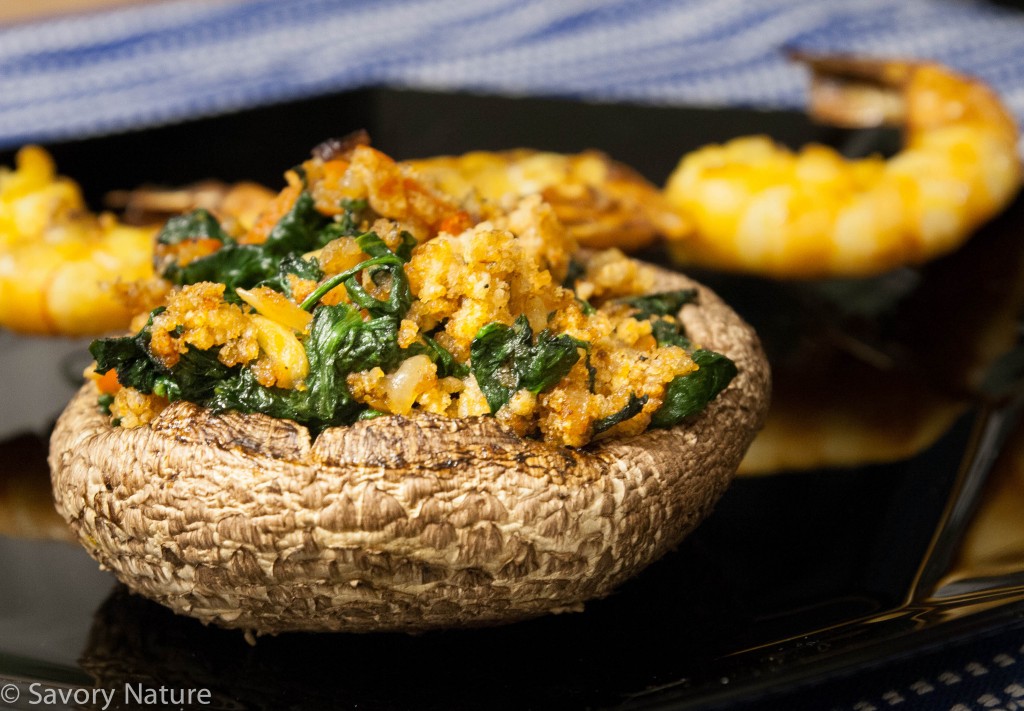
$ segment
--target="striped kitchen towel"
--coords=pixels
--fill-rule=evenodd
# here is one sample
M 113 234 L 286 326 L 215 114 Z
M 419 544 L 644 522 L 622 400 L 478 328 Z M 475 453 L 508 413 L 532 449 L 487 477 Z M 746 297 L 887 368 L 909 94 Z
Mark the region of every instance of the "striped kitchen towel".
M 983 3 L 945 0 L 619 0 L 385 0 L 381 2 L 314 0 L 173 0 L 0 28 L 0 145 L 102 134 L 371 85 L 682 105 L 798 107 L 804 103 L 806 78 L 802 69 L 787 62 L 780 47 L 933 58 L 989 81 L 1002 93 L 1020 120 L 1024 118 L 1024 13 Z

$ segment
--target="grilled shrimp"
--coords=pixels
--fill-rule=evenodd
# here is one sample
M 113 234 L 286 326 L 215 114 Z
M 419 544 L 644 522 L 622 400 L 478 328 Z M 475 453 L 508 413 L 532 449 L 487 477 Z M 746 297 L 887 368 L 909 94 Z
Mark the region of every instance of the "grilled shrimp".
M 114 191 L 106 195 L 104 200 L 107 205 L 122 212 L 125 222 L 136 225 L 161 223 L 170 217 L 199 208 L 217 213 L 222 219 L 222 225 L 228 233 L 244 232 L 255 223 L 260 214 L 270 203 L 276 193 L 268 188 L 253 182 L 245 181 L 229 184 L 216 180 L 206 180 L 179 188 L 168 188 L 145 186 L 131 190 Z
M 153 274 L 151 262 L 154 228 L 125 226 L 109 214 L 97 215 L 88 212 L 77 184 L 56 174 L 54 162 L 43 149 L 29 145 L 17 153 L 15 170 L 0 169 L 0 324 L 15 331 L 38 334 L 82 335 L 103 333 L 127 325 L 133 313 L 118 296 L 114 284 L 150 279 Z
M 1002 210 L 1019 190 L 1022 175 L 1016 124 L 999 99 L 985 84 L 933 63 L 796 55 L 812 69 L 811 115 L 825 122 L 846 127 L 903 126 L 905 146 L 892 158 L 847 159 L 831 148 L 812 144 L 795 153 L 763 136 L 744 137 L 686 154 L 670 177 L 665 192 L 670 203 L 695 225 L 695 233 L 684 240 L 669 243 L 670 252 L 682 263 L 787 278 L 869 275 L 936 257 L 959 247 L 975 228 Z
M 230 231 L 245 233 L 274 194 L 266 188 L 248 182 L 229 186 L 218 183 L 204 183 L 173 191 L 147 188 L 111 196 L 124 210 L 129 224 L 108 213 L 97 215 L 88 211 L 78 186 L 72 180 L 57 175 L 53 159 L 39 146 L 27 146 L 17 153 L 15 170 L 0 168 L 0 326 L 23 333 L 53 335 L 96 335 L 127 327 L 134 313 L 152 307 L 166 286 L 153 274 L 154 239 L 159 224 L 170 215 L 200 207 L 216 212 Z
M 580 245 L 591 248 L 617 247 L 628 250 L 643 247 L 660 234 L 672 238 L 680 238 L 689 231 L 689 224 L 669 206 L 659 191 L 635 171 L 597 151 L 588 151 L 572 155 L 519 149 L 499 152 L 474 151 L 460 156 L 444 156 L 404 162 L 414 168 L 422 178 L 456 198 L 496 203 L 507 197 L 519 198 L 538 193 L 552 206 L 557 216 Z

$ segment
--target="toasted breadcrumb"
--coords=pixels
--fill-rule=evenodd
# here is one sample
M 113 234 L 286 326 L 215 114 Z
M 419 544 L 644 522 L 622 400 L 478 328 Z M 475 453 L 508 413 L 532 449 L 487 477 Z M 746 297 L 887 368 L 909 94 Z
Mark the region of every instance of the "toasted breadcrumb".
M 111 416 L 123 427 L 130 428 L 146 425 L 156 417 L 168 404 L 167 400 L 159 396 L 144 394 L 132 388 L 121 388 L 116 393 L 110 407 Z
M 177 364 L 181 356 L 191 348 L 202 350 L 220 347 L 218 359 L 228 367 L 249 362 L 259 357 L 259 349 L 256 333 L 246 315 L 239 306 L 223 301 L 225 285 L 206 282 L 186 286 L 170 294 L 164 311 L 153 318 L 151 351 L 168 369 Z

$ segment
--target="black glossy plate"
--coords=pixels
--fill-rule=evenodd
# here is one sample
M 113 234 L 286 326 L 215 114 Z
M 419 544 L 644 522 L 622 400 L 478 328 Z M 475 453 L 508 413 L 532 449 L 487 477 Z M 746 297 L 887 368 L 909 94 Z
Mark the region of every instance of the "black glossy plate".
M 23 693 L 14 708 L 34 708 L 28 689 L 138 686 L 210 689 L 213 708 L 680 708 L 726 702 L 817 679 L 999 625 L 1018 624 L 1024 609 L 1024 547 L 988 553 L 993 531 L 1020 531 L 1024 505 L 1012 487 L 1021 437 L 1015 431 L 1020 354 L 1015 348 L 1024 258 L 1024 205 L 1019 202 L 957 253 L 923 267 L 862 281 L 792 284 L 699 273 L 759 329 L 778 368 L 780 395 L 816 366 L 828 368 L 821 392 L 849 375 L 834 364 L 851 357 L 883 378 L 917 378 L 960 409 L 942 437 L 908 460 L 737 480 L 708 521 L 675 551 L 606 599 L 587 604 L 585 613 L 555 616 L 497 629 L 402 635 L 284 635 L 249 646 L 239 633 L 210 629 L 125 593 L 75 545 L 0 536 L 0 682 L 15 682 Z M 61 172 L 77 178 L 94 206 L 107 191 L 149 183 L 180 184 L 209 177 L 280 184 L 280 175 L 324 138 L 366 127 L 380 149 L 401 158 L 477 149 L 522 146 L 564 151 L 598 147 L 661 184 L 683 152 L 711 141 L 757 132 L 796 145 L 812 139 L 839 145 L 851 153 L 894 148 L 892 133 L 848 133 L 814 126 L 796 113 L 654 108 L 368 90 L 142 132 L 51 146 Z M 33 380 L 58 380 L 85 360 L 81 343 L 0 336 L 0 460 L 0 497 L 22 486 L 46 496 L 44 423 L 59 411 L 71 387 L 53 387 L 45 397 L 33 397 Z M 905 412 L 881 393 L 879 428 L 898 429 Z M 994 343 L 984 359 L 960 357 L 971 339 Z M 792 406 L 816 407 L 816 399 L 789 396 Z M 992 528 L 992 510 L 1004 521 Z

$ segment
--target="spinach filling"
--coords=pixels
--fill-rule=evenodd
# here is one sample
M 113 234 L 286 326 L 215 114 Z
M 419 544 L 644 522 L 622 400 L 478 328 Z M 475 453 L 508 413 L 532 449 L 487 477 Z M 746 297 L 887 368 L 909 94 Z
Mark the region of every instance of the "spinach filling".
M 681 324 L 661 317 L 675 316 L 684 304 L 696 302 L 698 295 L 696 289 L 684 289 L 621 300 L 636 309 L 635 319 L 647 318 L 652 320 L 652 333 L 659 347 L 673 345 L 683 348 L 697 365 L 699 370 L 675 377 L 669 384 L 662 405 L 653 413 L 650 426 L 657 428 L 671 427 L 700 412 L 731 382 L 738 372 L 735 363 L 724 355 L 705 349 L 694 349 Z M 631 394 L 629 404 L 623 409 L 628 412 L 632 406 L 637 413 L 642 406 L 636 407 L 635 394 Z M 627 415 L 611 423 L 616 424 L 633 415 Z M 618 413 L 605 420 L 618 417 Z
M 338 237 L 351 235 L 370 258 L 322 284 L 302 305 L 315 311 L 304 345 L 310 369 L 301 390 L 262 386 L 248 367 L 226 367 L 217 358 L 217 350 L 188 349 L 173 368 L 167 368 L 150 351 L 152 319 L 164 309 L 155 309 L 145 327 L 135 336 L 99 339 L 89 347 L 101 374 L 115 368 L 120 383 L 146 394 L 155 394 L 171 400 L 187 400 L 217 411 L 263 412 L 274 417 L 296 420 L 316 432 L 333 425 L 352 424 L 369 408 L 353 399 L 346 383 L 346 375 L 378 366 L 389 372 L 407 358 L 423 352 L 439 364 L 439 373 L 456 374 L 463 372 L 451 354 L 430 338 L 405 350 L 398 346 L 399 325 L 412 303 L 404 268 L 416 240 L 406 233 L 395 253 L 373 232 L 360 234 L 353 211 L 365 209 L 365 204 L 352 203 L 339 219 L 329 223 L 312 209 L 312 197 L 303 192 L 291 211 L 282 218 L 263 245 L 240 245 L 230 240 L 211 217 L 201 211 L 171 220 L 157 238 L 162 244 L 174 244 L 187 239 L 214 238 L 225 244 L 219 251 L 180 267 L 172 261 L 163 267 L 162 276 L 179 285 L 210 281 L 226 284 L 225 297 L 230 300 L 234 289 L 268 286 L 289 295 L 288 274 L 316 280 L 323 276 L 314 260 L 306 261 L 296 255 L 318 248 Z M 388 281 L 388 300 L 376 299 L 357 282 L 357 274 L 366 270 L 377 285 Z M 319 299 L 338 284 L 344 284 L 354 304 L 322 305 Z M 365 320 L 359 309 L 365 309 L 370 317 Z
M 579 349 L 588 349 L 590 345 L 566 335 L 554 336 L 546 329 L 535 338 L 525 315 L 520 315 L 511 327 L 500 323 L 491 323 L 481 328 L 471 345 L 470 368 L 489 405 L 492 414 L 496 413 L 517 391 L 524 388 L 536 395 L 555 385 L 565 377 L 580 358 Z
M 169 220 L 158 236 L 158 244 L 171 247 L 188 240 L 215 239 L 223 245 L 215 252 L 180 266 L 172 257 L 159 266 L 162 277 L 179 286 L 208 281 L 226 284 L 225 299 L 239 304 L 235 289 L 265 286 L 292 297 L 289 275 L 320 281 L 324 276 L 315 259 L 305 260 L 298 255 L 321 248 L 338 237 L 353 237 L 369 259 L 321 283 L 300 306 L 314 314 L 308 334 L 302 337 L 309 367 L 303 388 L 286 389 L 261 385 L 250 367 L 225 365 L 218 360 L 218 349 L 189 349 L 168 369 L 150 350 L 152 322 L 164 307 L 154 310 L 145 326 L 134 336 L 98 339 L 89 347 L 99 374 L 115 369 L 121 385 L 173 401 L 186 400 L 219 411 L 259 412 L 299 422 L 316 433 L 326 428 L 384 415 L 353 398 L 346 381 L 349 374 L 377 367 L 390 373 L 406 359 L 424 353 L 436 364 L 438 377 L 474 375 L 493 415 L 522 388 L 539 395 L 564 379 L 581 357 L 585 357 L 593 389 L 595 371 L 590 364 L 590 343 L 544 330 L 536 335 L 524 315 L 510 325 L 495 322 L 482 327 L 471 344 L 469 365 L 461 363 L 427 333 L 406 349 L 398 346 L 399 327 L 413 300 L 404 268 L 416 243 L 412 236 L 403 232 L 401 244 L 393 251 L 377 234 L 358 230 L 367 209 L 365 201 L 346 201 L 342 215 L 331 219 L 317 212 L 312 196 L 304 191 L 262 244 L 240 244 L 226 234 L 213 216 L 202 210 Z M 652 427 L 669 427 L 702 410 L 736 375 L 736 367 L 727 357 L 705 350 L 694 350 L 679 324 L 663 319 L 697 297 L 696 290 L 683 290 L 621 300 L 636 310 L 635 318 L 651 320 L 657 344 L 682 346 L 700 367 L 698 371 L 677 377 L 669 384 L 664 404 L 653 414 Z M 649 398 L 632 394 L 622 410 L 592 423 L 595 435 L 639 414 Z M 320 304 L 324 294 L 343 284 L 353 304 Z M 363 273 L 388 292 L 387 299 L 378 299 L 364 288 L 358 276 Z M 109 413 L 110 395 L 99 404 Z

